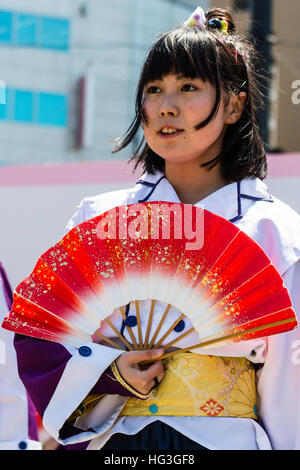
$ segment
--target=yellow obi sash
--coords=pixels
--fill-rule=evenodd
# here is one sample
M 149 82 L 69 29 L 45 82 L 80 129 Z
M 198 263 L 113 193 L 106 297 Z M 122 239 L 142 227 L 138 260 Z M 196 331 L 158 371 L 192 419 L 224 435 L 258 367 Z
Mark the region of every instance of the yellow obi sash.
M 157 415 L 189 416 L 228 417 L 244 417 L 257 419 L 256 388 L 254 365 L 245 358 L 238 358 L 201 355 L 187 352 L 172 356 L 166 362 L 165 376 L 158 387 L 153 390 L 151 397 L 146 400 L 130 397 L 120 415 L 135 416 L 145 415 L 150 416 Z

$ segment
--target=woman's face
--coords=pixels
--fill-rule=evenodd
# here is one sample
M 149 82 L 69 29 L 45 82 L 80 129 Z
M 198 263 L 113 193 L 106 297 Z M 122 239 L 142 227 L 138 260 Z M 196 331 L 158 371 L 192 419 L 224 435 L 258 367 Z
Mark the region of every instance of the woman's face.
M 219 109 L 215 117 L 202 129 L 196 131 L 195 127 L 209 116 L 214 106 L 216 98 L 216 90 L 208 81 L 204 82 L 200 79 L 191 79 L 173 74 L 169 74 L 160 79 L 146 84 L 143 97 L 143 110 L 148 124 L 143 123 L 143 127 L 145 138 L 150 148 L 167 162 L 185 163 L 197 160 L 202 163 L 216 156 L 221 152 L 223 139 L 226 128 L 226 121 L 227 115 L 222 97 Z

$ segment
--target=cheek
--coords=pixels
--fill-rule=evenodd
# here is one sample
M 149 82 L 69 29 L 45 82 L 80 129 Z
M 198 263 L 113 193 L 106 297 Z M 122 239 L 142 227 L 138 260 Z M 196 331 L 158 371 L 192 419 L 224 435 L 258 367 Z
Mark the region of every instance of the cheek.
M 218 138 L 223 131 L 224 127 L 224 121 L 217 116 L 202 130 L 206 131 L 207 136 L 213 139 Z
M 196 102 L 197 103 L 189 104 L 186 108 L 186 115 L 188 119 L 193 121 L 195 124 L 199 124 L 202 120 L 206 119 L 210 113 L 212 109 L 213 105 L 210 100 L 202 99 Z
M 141 126 L 143 129 L 147 126 L 148 120 L 149 120 L 148 115 L 144 107 L 141 110 Z
M 149 124 L 149 121 L 151 121 L 154 115 L 154 110 L 152 105 L 148 103 L 144 103 L 144 104 L 142 107 L 142 112 L 144 117 L 146 121 L 146 124 Z M 145 123 L 144 124 L 145 126 Z
M 152 142 L 153 134 L 153 129 L 152 132 L 148 121 L 148 124 L 142 123 L 142 128 L 144 136 L 145 139 L 149 146 Z
M 190 117 L 195 116 L 200 116 L 202 113 L 201 108 L 203 107 L 194 105 L 189 105 L 188 107 L 187 105 L 186 111 Z

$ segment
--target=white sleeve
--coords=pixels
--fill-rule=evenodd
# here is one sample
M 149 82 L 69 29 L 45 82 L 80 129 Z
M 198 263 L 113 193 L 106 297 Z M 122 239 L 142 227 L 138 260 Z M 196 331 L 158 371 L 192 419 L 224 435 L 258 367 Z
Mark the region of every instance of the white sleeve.
M 260 415 L 263 421 L 264 427 L 268 434 L 274 450 L 300 450 L 300 326 L 290 332 L 278 335 L 270 336 L 267 340 L 267 354 L 263 368 L 259 371 L 258 388 Z M 288 290 L 299 322 L 300 324 L 300 260 L 295 264 L 289 268 L 283 276 L 284 283 Z
M 85 199 L 83 199 L 77 208 L 77 210 L 67 224 L 66 228 L 65 229 L 64 235 L 66 234 L 73 228 L 81 223 L 86 221 L 87 219 L 85 212 Z
M 17 363 L 15 350 L 13 344 L 14 334 L 0 327 L 0 450 L 20 450 L 24 449 L 31 450 L 41 450 L 41 444 L 36 441 L 30 440 L 28 436 L 28 401 L 25 388 L 18 375 Z M 0 277 L 0 325 L 8 310 Z
M 75 426 L 78 430 L 78 434 L 72 436 L 60 437 L 60 431 L 71 414 L 88 394 L 103 373 L 112 362 L 120 355 L 121 351 L 95 343 L 88 343 L 78 349 L 74 348 L 67 348 L 72 355 L 64 370 L 57 386 L 44 413 L 43 422 L 45 429 L 59 442 L 65 445 L 76 443 L 92 439 L 99 436 L 109 428 L 117 418 L 128 398 L 117 395 L 107 395 L 101 400 L 97 406 L 96 421 L 93 425 L 93 429 L 89 426 L 85 427 L 85 419 L 78 421 Z

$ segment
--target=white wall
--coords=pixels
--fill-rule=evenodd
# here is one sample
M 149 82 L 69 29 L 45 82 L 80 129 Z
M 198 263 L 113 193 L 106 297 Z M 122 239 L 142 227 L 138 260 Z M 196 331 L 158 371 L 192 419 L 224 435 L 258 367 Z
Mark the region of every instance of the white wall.
M 60 239 L 64 233 L 65 226 L 76 210 L 76 207 L 83 197 L 132 186 L 128 183 L 108 184 L 96 184 L 58 185 L 40 187 L 36 186 L 25 186 L 0 188 L 0 209 L 1 217 L 0 240 L 0 258 L 8 274 L 11 283 L 14 287 L 31 272 L 39 256 Z
M 273 195 L 287 204 L 300 214 L 300 179 L 299 175 L 294 177 L 283 178 L 275 177 L 266 179 L 266 183 L 267 183 L 270 190 Z

